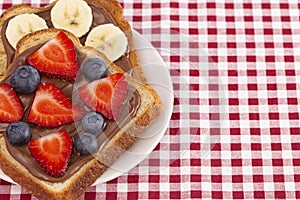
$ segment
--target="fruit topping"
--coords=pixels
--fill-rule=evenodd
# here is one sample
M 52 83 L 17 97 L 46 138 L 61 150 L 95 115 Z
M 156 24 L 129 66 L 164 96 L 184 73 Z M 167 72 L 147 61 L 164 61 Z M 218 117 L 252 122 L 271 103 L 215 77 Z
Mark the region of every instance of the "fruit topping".
M 5 33 L 5 35 L 8 41 L 13 48 L 16 49 L 17 44 L 20 39 L 27 34 L 43 29 L 47 29 L 48 27 L 45 20 L 37 15 L 36 14 L 24 13 L 25 14 L 20 14 L 15 16 L 9 20 Z M 19 13 L 14 13 L 17 14 Z
M 64 32 L 60 32 L 56 37 L 52 39 L 47 42 L 39 49 L 32 54 L 27 58 L 27 62 L 37 69 L 43 74 L 51 78 L 58 78 L 73 82 L 75 81 L 76 76 L 79 69 L 75 47 L 73 42 Z
M 83 102 L 95 111 L 99 112 L 107 118 L 116 120 L 119 116 L 124 102 L 126 100 L 126 96 L 128 84 L 125 77 L 122 73 L 117 73 L 101 79 L 100 80 L 96 80 L 86 85 L 82 86 L 77 90 L 79 90 L 79 94 Z
M 94 112 L 88 112 L 82 119 L 82 127 L 85 132 L 89 132 L 90 133 L 95 134 L 99 133 L 103 131 L 104 119 L 101 114 Z
M 23 114 L 23 109 L 19 99 L 14 89 L 9 84 L 5 83 L 1 83 L 0 86 L 0 122 L 5 122 L 9 123 L 13 122 L 18 121 L 22 118 Z
M 111 23 L 107 23 L 109 24 L 104 24 L 94 27 L 90 32 L 87 37 L 85 44 L 85 46 L 91 46 L 97 49 L 104 54 L 105 54 L 108 59 L 113 62 L 117 60 L 119 58 L 126 53 L 128 44 L 128 41 L 126 36 L 124 32 L 117 26 Z
M 54 84 L 47 82 L 39 85 L 35 95 L 33 103 L 28 115 L 28 122 L 35 124 L 42 127 L 54 127 L 66 124 L 77 120 L 81 118 L 83 114 L 81 107 L 72 104 L 71 100 L 57 87 Z
M 29 94 L 35 91 L 38 86 L 40 83 L 40 76 L 37 70 L 38 69 L 36 69 L 29 65 L 25 65 L 18 67 L 13 73 L 11 76 L 10 83 L 12 87 L 13 87 L 15 91 L 21 94 Z
M 32 155 L 36 160 L 41 167 L 50 175 L 54 177 L 60 177 L 64 175 L 68 167 L 68 162 L 71 155 L 73 146 L 72 139 L 68 131 L 64 130 L 60 130 L 60 131 L 53 133 L 47 135 L 30 141 L 28 145 L 30 151 Z
M 94 153 L 99 148 L 99 144 L 97 138 L 92 134 L 87 132 L 83 132 L 85 133 L 79 134 L 79 135 L 76 139 L 74 143 L 75 147 L 79 154 L 84 155 L 86 155 Z
M 32 134 L 31 131 L 30 127 L 25 123 L 21 121 L 17 121 L 19 122 L 14 122 L 9 125 L 6 130 L 6 136 L 10 144 L 11 143 L 13 145 L 20 146 L 26 144 L 30 139 Z
M 74 34 L 75 36 L 80 37 L 87 33 L 89 30 L 93 20 L 92 10 L 90 6 L 88 5 L 86 1 L 82 0 L 60 0 L 55 3 L 55 4 L 51 10 L 51 21 L 54 27 L 67 30 Z
M 107 65 L 101 58 L 95 57 L 94 58 L 90 58 L 85 61 L 81 66 L 83 73 L 84 76 L 91 81 L 106 77 L 108 73 L 107 72 Z

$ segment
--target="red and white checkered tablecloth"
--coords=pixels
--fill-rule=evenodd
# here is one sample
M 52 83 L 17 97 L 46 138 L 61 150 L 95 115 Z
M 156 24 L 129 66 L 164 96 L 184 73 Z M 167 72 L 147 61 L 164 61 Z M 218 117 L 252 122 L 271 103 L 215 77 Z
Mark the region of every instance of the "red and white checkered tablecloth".
M 125 17 L 137 31 L 155 46 L 169 68 L 173 83 L 175 100 L 172 117 L 167 131 L 159 144 L 146 160 L 129 172 L 106 183 L 90 187 L 81 199 L 255 199 L 300 199 L 300 126 L 299 122 L 300 100 L 300 5 L 297 1 L 243 1 L 237 2 L 183 0 L 171 1 L 121 0 Z M 0 180 L 0 199 L 35 199 L 26 190 L 19 186 Z M 49 0 L 3 0 L 0 7 L 3 11 L 14 4 L 23 3 L 38 6 L 48 4 Z

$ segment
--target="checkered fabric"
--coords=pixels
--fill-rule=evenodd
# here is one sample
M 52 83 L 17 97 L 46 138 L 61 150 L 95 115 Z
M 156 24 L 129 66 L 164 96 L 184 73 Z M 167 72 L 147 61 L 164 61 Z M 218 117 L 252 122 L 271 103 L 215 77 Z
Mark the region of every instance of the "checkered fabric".
M 154 150 L 143 162 L 127 173 L 106 183 L 90 187 L 81 199 L 255 199 L 300 199 L 300 141 L 299 108 L 300 70 L 300 3 L 296 1 L 252 1 L 238 2 L 208 1 L 202 2 L 195 0 L 167 1 L 128 0 L 122 2 L 125 17 L 137 31 L 150 41 L 160 54 L 168 67 L 172 78 L 174 91 L 174 107 L 169 127 L 161 141 Z M 19 186 L 0 180 L 0 199 L 35 199 L 28 192 Z M 4 0 L 1 5 L 2 11 L 14 4 L 25 3 L 35 6 L 48 4 L 48 0 Z

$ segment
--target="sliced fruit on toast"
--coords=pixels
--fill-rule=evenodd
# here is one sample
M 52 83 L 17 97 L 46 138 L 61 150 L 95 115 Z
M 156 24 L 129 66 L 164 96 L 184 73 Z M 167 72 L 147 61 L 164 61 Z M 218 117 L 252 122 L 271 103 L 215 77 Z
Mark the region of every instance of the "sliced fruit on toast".
M 36 91 L 34 99 L 30 110 L 27 118 L 28 122 L 35 124 L 41 127 L 55 127 L 69 123 L 75 121 L 79 119 L 83 116 L 83 110 L 77 105 L 73 105 L 71 101 L 58 87 L 51 83 L 47 82 L 40 84 Z
M 68 162 L 72 152 L 73 146 L 72 138 L 69 133 L 65 130 L 60 130 L 60 131 L 49 134 L 40 138 L 35 139 L 30 141 L 28 145 L 30 151 L 32 155 L 43 169 L 47 170 L 47 173 L 55 177 L 59 177 L 64 175 L 68 167 Z
M 10 45 L 14 48 L 16 48 L 17 42 L 24 36 L 29 33 L 39 30 L 43 29 L 47 29 L 48 27 L 45 20 L 37 15 L 32 13 L 24 13 L 26 14 L 22 14 L 14 16 L 9 22 L 5 31 L 5 35 Z
M 119 117 L 124 100 L 125 101 L 128 84 L 125 79 L 125 76 L 121 73 L 117 73 L 108 77 L 97 80 L 90 83 L 79 88 L 79 94 L 84 103 L 88 105 L 91 109 L 101 113 L 109 119 L 113 119 L 115 120 Z
M 12 87 L 9 84 L 5 83 L 1 83 L 0 86 L 0 122 L 6 122 L 8 123 L 20 120 L 22 118 L 23 114 L 23 109 L 19 99 L 16 93 Z
M 52 9 L 50 14 L 51 16 L 51 21 L 54 27 L 55 28 L 64 29 L 74 34 L 74 35 L 78 37 L 82 37 L 84 35 L 89 31 L 93 21 L 93 17 L 92 10 L 90 7 L 85 1 L 81 0 L 58 0 L 60 1 L 56 2 Z
M 61 32 L 54 38 L 49 41 L 45 44 L 37 51 L 36 51 L 27 58 L 27 62 L 30 64 L 42 73 L 51 78 L 59 78 L 74 82 L 79 69 L 77 61 L 75 48 L 74 44 L 71 39 L 69 39 L 67 35 L 63 32 Z

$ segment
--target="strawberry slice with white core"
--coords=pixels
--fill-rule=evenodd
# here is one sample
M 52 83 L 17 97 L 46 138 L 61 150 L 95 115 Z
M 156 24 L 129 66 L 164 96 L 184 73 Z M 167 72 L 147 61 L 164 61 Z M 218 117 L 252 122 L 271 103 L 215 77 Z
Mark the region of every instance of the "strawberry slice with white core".
M 82 101 L 92 109 L 103 114 L 106 118 L 115 120 L 119 117 L 124 101 L 125 103 L 128 84 L 124 75 L 124 74 L 120 73 L 116 73 L 105 78 L 100 79 L 83 86 L 78 89 L 80 97 L 81 97 Z
M 21 104 L 19 98 L 13 88 L 9 84 L 5 83 L 1 83 L 0 86 L 0 122 L 5 122 L 9 123 L 13 122 L 18 121 L 22 118 L 24 112 Z
M 74 82 L 79 69 L 79 66 L 77 60 L 77 56 L 74 43 L 64 32 L 60 32 L 56 37 L 52 39 L 47 42 L 39 49 L 32 54 L 27 58 L 27 62 L 34 67 L 43 74 L 51 78 L 57 78 L 69 81 Z
M 60 177 L 64 175 L 68 167 L 68 162 L 70 157 L 72 153 L 73 144 L 72 139 L 68 131 L 64 130 L 60 130 L 60 131 L 53 133 L 47 135 L 30 141 L 28 145 L 30 151 L 32 155 L 36 160 L 41 167 L 50 175 L 54 177 Z
M 58 87 L 51 83 L 46 82 L 39 85 L 36 92 L 34 100 L 32 106 L 28 115 L 28 122 L 35 124 L 41 127 L 55 127 L 69 123 L 70 123 L 79 119 L 83 116 L 83 111 L 81 107 L 77 105 L 73 105 L 71 101 Z

